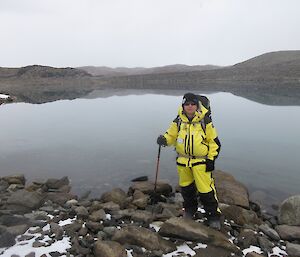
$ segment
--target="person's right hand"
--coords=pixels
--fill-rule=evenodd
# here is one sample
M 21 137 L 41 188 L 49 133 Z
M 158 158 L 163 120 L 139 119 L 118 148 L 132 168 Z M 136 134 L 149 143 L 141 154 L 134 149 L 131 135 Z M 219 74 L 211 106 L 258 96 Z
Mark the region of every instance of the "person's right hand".
M 157 139 L 157 144 L 159 144 L 161 146 L 167 146 L 167 142 L 166 138 L 162 135 L 160 135 Z

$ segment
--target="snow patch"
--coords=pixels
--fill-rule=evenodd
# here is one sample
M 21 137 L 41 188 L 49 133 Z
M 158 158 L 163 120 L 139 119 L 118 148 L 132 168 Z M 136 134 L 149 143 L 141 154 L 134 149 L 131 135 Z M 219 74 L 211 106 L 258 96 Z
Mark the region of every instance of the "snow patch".
M 242 250 L 244 257 L 247 253 L 251 252 L 255 252 L 259 254 L 263 253 L 263 252 L 259 247 L 253 246 L 251 245 L 249 248 Z
M 181 253 L 189 254 L 189 255 L 193 256 L 197 253 L 191 249 L 187 244 L 184 244 L 180 246 L 177 246 L 177 250 L 167 254 L 164 254 L 163 257 L 171 257 L 176 256 L 177 253 L 178 255 Z

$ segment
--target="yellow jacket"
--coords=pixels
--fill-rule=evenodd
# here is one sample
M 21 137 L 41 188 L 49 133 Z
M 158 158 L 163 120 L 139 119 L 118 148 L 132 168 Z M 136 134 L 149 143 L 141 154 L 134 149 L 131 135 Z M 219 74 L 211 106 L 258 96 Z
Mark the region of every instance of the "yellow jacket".
M 176 119 L 172 123 L 167 131 L 164 135 L 167 141 L 167 146 L 175 145 L 176 152 L 178 153 L 177 163 L 178 165 L 191 167 L 205 162 L 206 159 L 215 160 L 219 153 L 221 145 L 215 128 L 210 117 L 204 115 L 209 111 L 202 105 L 200 105 L 200 110 L 197 110 L 193 119 L 190 122 L 188 118 L 184 113 L 182 107 L 179 108 L 178 115 Z

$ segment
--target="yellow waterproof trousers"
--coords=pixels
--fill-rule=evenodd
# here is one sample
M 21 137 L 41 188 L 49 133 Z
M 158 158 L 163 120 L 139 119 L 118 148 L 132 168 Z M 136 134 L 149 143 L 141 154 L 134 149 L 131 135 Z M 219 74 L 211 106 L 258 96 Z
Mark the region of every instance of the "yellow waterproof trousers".
M 214 184 L 214 180 L 212 176 L 211 172 L 206 172 L 206 165 L 205 163 L 203 164 L 197 165 L 193 167 L 189 167 L 179 166 L 178 164 L 177 168 L 179 177 L 179 184 L 181 187 L 185 187 L 189 185 L 195 181 L 196 187 L 199 193 L 207 193 L 213 190 L 215 192 L 216 192 Z
M 187 211 L 194 214 L 197 209 L 197 199 L 195 189 L 200 193 L 199 195 L 207 216 L 213 216 L 218 217 L 222 213 L 218 207 L 218 201 L 213 178 L 211 172 L 206 172 L 206 164 L 204 163 L 192 167 L 188 167 L 177 165 L 177 168 L 179 176 L 179 184 L 182 189 L 182 195 L 184 199 L 184 206 Z M 193 187 L 196 186 L 196 188 Z

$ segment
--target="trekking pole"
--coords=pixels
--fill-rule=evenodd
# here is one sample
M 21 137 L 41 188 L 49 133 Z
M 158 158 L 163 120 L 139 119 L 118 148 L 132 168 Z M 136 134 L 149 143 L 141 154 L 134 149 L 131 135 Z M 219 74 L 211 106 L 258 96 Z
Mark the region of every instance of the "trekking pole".
M 156 171 L 155 181 L 154 190 L 154 194 L 156 194 L 157 184 L 158 175 L 159 169 L 160 153 L 161 153 L 161 145 L 159 145 L 157 160 Z

